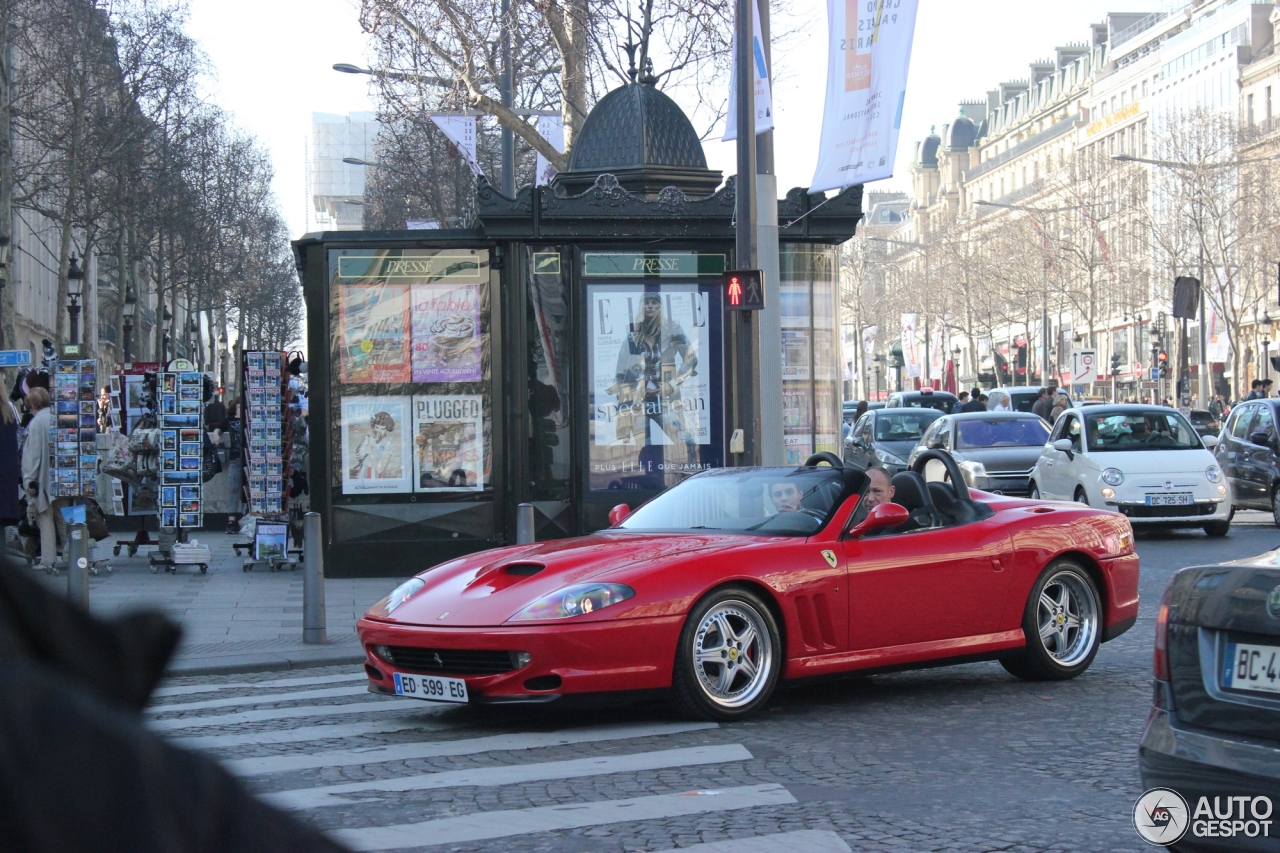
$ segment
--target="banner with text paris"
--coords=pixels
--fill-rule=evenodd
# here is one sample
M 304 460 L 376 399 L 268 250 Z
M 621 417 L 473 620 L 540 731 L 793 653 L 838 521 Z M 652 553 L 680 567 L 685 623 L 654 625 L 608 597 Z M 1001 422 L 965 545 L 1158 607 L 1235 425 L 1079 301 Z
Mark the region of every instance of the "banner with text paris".
M 818 161 L 810 192 L 833 190 L 892 176 L 917 10 L 917 0 L 827 0 L 829 22 L 828 81 Z

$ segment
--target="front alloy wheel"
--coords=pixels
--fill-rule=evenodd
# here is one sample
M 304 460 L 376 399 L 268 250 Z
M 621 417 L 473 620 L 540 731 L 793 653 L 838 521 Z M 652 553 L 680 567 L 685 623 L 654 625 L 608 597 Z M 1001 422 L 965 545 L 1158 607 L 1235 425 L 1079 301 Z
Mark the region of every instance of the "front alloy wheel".
M 747 716 L 767 702 L 776 684 L 781 666 L 781 643 L 775 621 L 767 606 L 753 593 L 742 588 L 728 587 L 710 593 L 692 610 L 681 634 L 673 675 L 673 692 L 677 704 L 683 713 L 701 719 L 736 720 Z
M 1027 646 L 1001 659 L 1001 663 L 1012 674 L 1025 680 L 1066 680 L 1083 673 L 1090 665 L 1100 645 L 1100 597 L 1092 580 L 1082 568 L 1068 560 L 1058 560 L 1046 567 L 1031 591 L 1024 614 L 1023 628 Z

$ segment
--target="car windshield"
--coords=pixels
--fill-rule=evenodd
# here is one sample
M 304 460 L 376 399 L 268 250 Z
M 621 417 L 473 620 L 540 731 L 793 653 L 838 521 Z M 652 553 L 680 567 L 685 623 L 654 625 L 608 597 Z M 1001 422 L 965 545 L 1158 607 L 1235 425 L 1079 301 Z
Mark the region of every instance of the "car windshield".
M 922 408 L 935 410 L 944 413 L 950 413 L 954 405 L 955 400 L 949 397 L 930 395 L 922 395 L 912 398 L 904 398 L 897 405 L 904 408 Z
M 926 428 L 934 421 L 941 417 L 943 413 L 930 409 L 898 412 L 882 412 L 875 417 L 875 441 L 918 441 Z
M 808 536 L 821 528 L 847 495 L 860 494 L 865 484 L 865 475 L 850 469 L 821 468 L 729 468 L 707 471 L 685 480 L 638 509 L 619 526 L 623 529 L 634 531 L 717 531 L 775 536 Z
M 1088 448 L 1092 452 L 1197 449 L 1202 447 L 1198 434 L 1179 412 L 1140 412 L 1106 412 L 1085 415 Z
M 1041 446 L 1047 442 L 1049 432 L 1043 421 L 1037 417 L 1014 419 L 957 419 L 955 425 L 956 431 L 955 446 L 956 450 L 998 447 L 1025 446 Z

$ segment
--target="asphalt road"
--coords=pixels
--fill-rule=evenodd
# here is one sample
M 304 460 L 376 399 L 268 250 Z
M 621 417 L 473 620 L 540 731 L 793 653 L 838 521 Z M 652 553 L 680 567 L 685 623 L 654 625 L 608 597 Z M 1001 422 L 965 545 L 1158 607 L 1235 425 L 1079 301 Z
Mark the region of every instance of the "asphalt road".
M 994 662 L 866 678 L 779 692 L 766 712 L 742 724 L 690 724 L 656 705 L 592 712 L 479 710 L 370 696 L 351 667 L 173 680 L 156 699 L 151 725 L 223 760 L 253 788 L 359 849 L 615 853 L 697 847 L 698 853 L 843 853 L 847 851 L 1149 851 L 1131 827 L 1131 809 L 1140 792 L 1136 746 L 1149 709 L 1153 615 L 1168 578 L 1180 567 L 1248 556 L 1280 545 L 1280 533 L 1262 513 L 1241 514 L 1227 539 L 1209 539 L 1199 532 L 1139 534 L 1142 606 L 1136 628 L 1102 649 L 1090 671 L 1074 681 L 1050 684 L 1019 683 Z

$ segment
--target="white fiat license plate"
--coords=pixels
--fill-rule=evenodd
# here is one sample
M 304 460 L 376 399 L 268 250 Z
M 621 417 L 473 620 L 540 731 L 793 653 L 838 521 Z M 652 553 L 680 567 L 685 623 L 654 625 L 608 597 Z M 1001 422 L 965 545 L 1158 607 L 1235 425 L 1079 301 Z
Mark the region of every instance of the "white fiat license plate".
M 1193 496 L 1189 493 L 1176 493 L 1174 494 L 1148 494 L 1145 499 L 1147 506 L 1176 506 L 1189 505 L 1193 503 Z
M 1223 670 L 1222 686 L 1229 689 L 1276 693 L 1280 693 L 1280 646 L 1268 646 L 1229 642 L 1227 646 Z
M 395 694 L 425 700 L 461 703 L 468 703 L 467 685 L 462 679 L 398 673 L 393 673 L 395 685 Z

